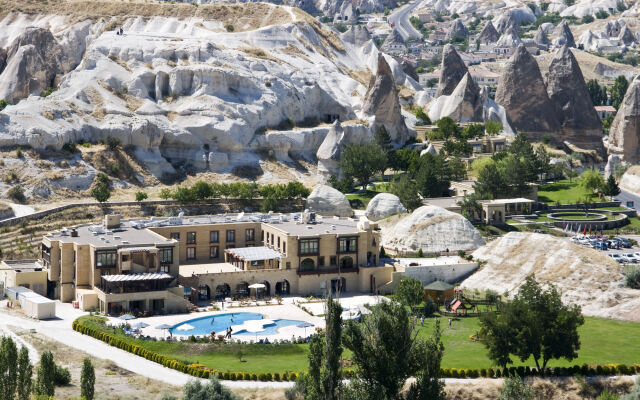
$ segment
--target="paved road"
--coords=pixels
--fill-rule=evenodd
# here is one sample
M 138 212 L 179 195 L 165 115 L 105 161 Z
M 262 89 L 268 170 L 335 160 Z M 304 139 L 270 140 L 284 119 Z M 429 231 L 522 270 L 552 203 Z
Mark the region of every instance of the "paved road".
M 398 31 L 405 40 L 410 37 L 415 37 L 419 38 L 423 35 L 413 27 L 409 20 L 412 10 L 420 4 L 421 0 L 414 0 L 413 2 L 406 4 L 395 11 L 389 15 L 388 20 L 389 24 L 395 23 L 394 28 L 398 30 Z
M 616 195 L 615 200 L 621 201 L 623 203 L 621 205 L 625 206 L 627 201 L 633 201 L 634 203 L 634 208 L 638 211 L 640 211 L 640 196 L 637 195 L 627 191 L 621 189 L 621 193 L 617 196 Z

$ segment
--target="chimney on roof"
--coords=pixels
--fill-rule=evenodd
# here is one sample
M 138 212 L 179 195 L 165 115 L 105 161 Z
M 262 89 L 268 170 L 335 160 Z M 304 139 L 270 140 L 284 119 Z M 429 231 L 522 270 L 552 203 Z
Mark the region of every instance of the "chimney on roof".
M 108 214 L 110 215 L 105 215 L 104 223 L 105 227 L 105 229 L 111 229 L 120 227 L 121 218 L 121 214 Z

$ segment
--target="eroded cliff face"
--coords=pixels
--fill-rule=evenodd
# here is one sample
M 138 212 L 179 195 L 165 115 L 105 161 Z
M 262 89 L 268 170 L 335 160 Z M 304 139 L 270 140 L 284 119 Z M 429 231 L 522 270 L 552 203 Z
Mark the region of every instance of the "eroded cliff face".
M 631 83 L 626 93 L 622 103 L 616 115 L 611 127 L 607 146 L 608 146 L 608 154 L 617 156 L 618 162 L 623 161 L 627 163 L 636 163 L 640 162 L 640 81 L 637 77 Z
M 188 165 L 199 170 L 227 171 L 237 165 L 256 164 L 261 159 L 254 153 L 270 149 L 285 161 L 294 153 L 313 159 L 328 130 L 327 122 L 386 115 L 403 135 L 408 133 L 398 106 L 397 114 L 373 107 L 362 113 L 366 88 L 358 77 L 370 75 L 379 69 L 378 51 L 365 34 L 356 32 L 346 41 L 297 9 L 260 3 L 243 5 L 246 15 L 253 15 L 256 7 L 261 12 L 260 23 L 236 15 L 234 21 L 243 21 L 241 32 L 228 32 L 224 25 L 227 16 L 174 18 L 155 16 L 119 18 L 91 18 L 76 24 L 77 18 L 10 14 L 0 21 L 0 93 L 13 104 L 0 113 L 0 146 L 27 146 L 37 149 L 52 148 L 59 149 L 66 143 L 116 137 L 125 145 L 135 146 L 136 155 L 158 176 L 174 172 L 175 165 Z M 412 81 L 391 57 L 385 69 L 395 84 Z M 38 95 L 52 85 L 58 89 L 46 99 Z M 121 26 L 125 35 L 115 34 Z

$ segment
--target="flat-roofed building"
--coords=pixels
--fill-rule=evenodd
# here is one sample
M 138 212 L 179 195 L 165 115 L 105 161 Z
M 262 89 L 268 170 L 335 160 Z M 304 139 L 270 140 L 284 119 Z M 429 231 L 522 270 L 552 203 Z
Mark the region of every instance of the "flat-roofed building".
M 0 282 L 4 288 L 16 287 L 20 286 L 29 289 L 38 294 L 45 295 L 47 286 L 47 273 L 42 266 L 37 260 L 6 260 L 0 262 Z

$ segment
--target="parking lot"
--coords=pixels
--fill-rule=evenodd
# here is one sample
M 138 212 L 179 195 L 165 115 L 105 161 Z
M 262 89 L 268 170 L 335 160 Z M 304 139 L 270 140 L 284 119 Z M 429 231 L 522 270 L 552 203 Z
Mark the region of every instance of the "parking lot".
M 617 236 L 609 240 L 609 236 L 589 235 L 583 236 L 581 235 L 569 238 L 574 243 L 599 250 L 604 252 L 608 255 L 613 258 L 621 264 L 640 264 L 640 248 L 637 244 L 640 237 L 636 236 Z

